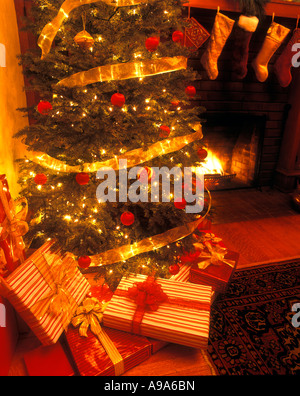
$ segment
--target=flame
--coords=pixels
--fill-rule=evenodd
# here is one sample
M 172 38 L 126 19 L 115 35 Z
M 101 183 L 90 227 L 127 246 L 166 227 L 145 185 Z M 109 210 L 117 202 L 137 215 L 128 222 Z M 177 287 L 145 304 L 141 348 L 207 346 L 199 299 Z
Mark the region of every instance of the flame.
M 217 174 L 224 175 L 224 172 L 222 164 L 220 160 L 211 150 L 207 150 L 208 152 L 208 154 L 205 160 L 202 164 L 202 172 L 200 173 L 207 174 Z

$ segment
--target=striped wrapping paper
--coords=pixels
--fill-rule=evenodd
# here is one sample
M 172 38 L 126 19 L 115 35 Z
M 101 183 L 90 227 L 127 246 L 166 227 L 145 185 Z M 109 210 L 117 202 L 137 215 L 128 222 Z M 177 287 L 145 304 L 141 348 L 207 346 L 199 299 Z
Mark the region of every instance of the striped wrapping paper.
M 74 361 L 81 376 L 115 376 L 114 366 L 105 350 L 95 335 L 88 331 L 88 337 L 81 337 L 79 334 L 78 329 L 75 329 L 70 326 L 66 334 L 68 345 Z M 124 363 L 124 370 L 127 371 L 146 360 L 151 356 L 151 351 L 152 347 L 151 343 L 147 338 L 108 328 L 104 328 L 105 331 L 117 348 L 123 359 Z
M 57 316 L 51 313 L 46 313 L 40 318 L 34 313 L 33 306 L 51 292 L 51 288 L 40 271 L 41 268 L 49 271 L 49 267 L 57 260 L 74 260 L 69 255 L 62 256 L 58 250 L 54 252 L 49 250 L 54 241 L 49 241 L 34 253 L 5 280 L 7 286 L 5 296 L 39 339 L 43 345 L 49 345 L 56 342 L 64 331 L 64 327 L 69 323 L 63 323 L 61 314 Z M 90 285 L 77 268 L 75 277 L 67 281 L 65 287 L 72 296 L 71 303 L 71 308 L 74 312 L 90 289 Z
M 162 287 L 164 292 L 171 298 L 179 298 L 191 302 L 191 308 L 184 308 L 171 303 L 162 303 L 159 307 L 157 311 L 146 311 L 143 317 L 140 327 L 140 334 L 144 336 L 164 341 L 183 345 L 196 348 L 205 348 L 208 342 L 210 318 L 210 309 L 199 309 L 193 308 L 193 303 L 202 303 L 210 307 L 211 302 L 212 288 L 209 286 L 195 285 L 193 284 L 162 279 L 156 280 Z M 132 328 L 132 322 L 136 309 L 136 305 L 134 301 L 126 297 L 114 295 L 104 313 L 103 320 L 104 326 L 130 332 Z M 127 277 L 123 277 L 119 285 L 117 290 L 127 290 L 137 282 L 144 282 L 148 276 L 131 274 Z

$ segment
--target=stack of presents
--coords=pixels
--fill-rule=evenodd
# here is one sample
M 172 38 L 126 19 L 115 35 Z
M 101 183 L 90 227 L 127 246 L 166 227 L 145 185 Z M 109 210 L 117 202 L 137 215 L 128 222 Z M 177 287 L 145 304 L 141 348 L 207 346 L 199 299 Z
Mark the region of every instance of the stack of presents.
M 116 290 L 112 292 L 106 285 L 91 284 L 79 270 L 76 260 L 69 253 L 63 254 L 52 239 L 25 258 L 23 236 L 26 231 L 26 202 L 12 200 L 5 175 L 0 177 L 0 347 L 1 351 L 0 364 L 0 375 L 8 375 L 10 366 L 18 344 L 18 328 L 20 323 L 25 323 L 32 336 L 37 338 L 38 347 L 27 352 L 23 356 L 28 375 L 59 376 L 119 376 L 148 358 L 170 342 L 194 348 L 207 348 L 209 335 L 211 306 L 217 294 L 225 291 L 235 270 L 239 255 L 227 250 L 222 241 L 209 231 L 199 230 L 195 234 L 195 252 L 187 253 L 181 258 L 180 271 L 169 279 L 158 279 L 138 274 L 131 274 L 122 278 Z

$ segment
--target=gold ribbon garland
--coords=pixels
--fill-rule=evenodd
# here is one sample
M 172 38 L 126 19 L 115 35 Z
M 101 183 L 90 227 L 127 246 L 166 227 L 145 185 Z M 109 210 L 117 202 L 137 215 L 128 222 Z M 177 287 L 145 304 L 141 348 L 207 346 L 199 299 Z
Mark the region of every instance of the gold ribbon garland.
M 103 304 L 99 302 L 96 298 L 87 298 L 83 301 L 82 305 L 77 308 L 76 313 L 72 319 L 71 323 L 75 327 L 79 327 L 79 335 L 83 337 L 88 337 L 88 329 L 90 328 L 91 332 L 96 336 L 108 355 L 114 365 L 115 375 L 118 376 L 124 373 L 124 363 L 123 359 L 121 355 L 111 340 L 101 326 L 102 321 L 103 317 L 103 313 L 108 303 Z
M 141 148 L 136 149 L 102 162 L 88 163 L 84 163 L 83 165 L 71 166 L 42 152 L 27 152 L 27 158 L 45 168 L 60 172 L 71 173 L 85 172 L 89 173 L 96 172 L 102 168 L 110 168 L 114 170 L 119 170 L 119 160 L 123 159 L 127 159 L 127 165 L 129 168 L 152 159 L 163 154 L 168 154 L 181 149 L 185 146 L 197 140 L 201 140 L 203 136 L 201 123 L 193 128 L 197 131 L 189 135 L 176 137 L 172 139 L 167 139 L 157 142 L 152 145 L 145 151 Z
M 7 196 L 5 192 L 5 187 L 2 180 L 0 180 L 0 200 L 3 206 L 6 216 L 5 220 L 1 225 L 0 231 L 0 236 L 2 240 L 6 239 L 9 235 L 10 239 L 10 245 L 12 256 L 15 261 L 20 260 L 21 264 L 25 261 L 24 254 L 25 245 L 22 237 L 27 233 L 29 228 L 26 219 L 28 211 L 28 204 L 26 198 L 20 198 L 14 201 L 13 199 L 8 200 Z M 16 209 L 18 207 L 23 207 L 18 213 Z
M 75 74 L 60 81 L 56 86 L 63 86 L 68 88 L 81 87 L 98 82 L 118 80 L 123 80 L 133 78 L 142 78 L 150 76 L 182 70 L 187 68 L 187 58 L 183 56 L 176 56 L 172 57 L 164 57 L 152 60 L 145 60 L 138 62 L 131 62 L 105 65 L 94 68 L 87 71 L 83 71 Z
M 122 7 L 136 5 L 149 2 L 149 0 L 65 0 L 54 19 L 44 27 L 38 39 L 38 45 L 42 51 L 42 59 L 50 52 L 53 41 L 57 33 L 64 21 L 68 18 L 71 11 L 78 7 L 89 4 L 96 3 L 101 1 L 105 3 L 114 7 Z
M 219 266 L 223 263 L 224 263 L 228 265 L 233 268 L 234 268 L 235 263 L 233 260 L 229 260 L 225 259 L 225 257 L 227 253 L 227 249 L 219 245 L 213 246 L 212 246 L 210 242 L 206 242 L 203 244 L 203 248 L 207 247 L 208 251 L 209 252 L 202 251 L 198 259 L 204 260 L 198 263 L 198 268 L 202 270 L 206 269 L 209 265 L 214 265 Z M 199 245 L 201 244 L 196 244 Z
M 107 265 L 112 264 L 129 259 L 137 255 L 151 251 L 156 250 L 185 238 L 193 233 L 209 213 L 211 208 L 211 193 L 206 189 L 209 196 L 209 205 L 206 214 L 197 220 L 172 229 L 160 234 L 147 238 L 135 243 L 122 246 L 119 248 L 109 250 L 97 255 L 91 256 L 91 267 Z

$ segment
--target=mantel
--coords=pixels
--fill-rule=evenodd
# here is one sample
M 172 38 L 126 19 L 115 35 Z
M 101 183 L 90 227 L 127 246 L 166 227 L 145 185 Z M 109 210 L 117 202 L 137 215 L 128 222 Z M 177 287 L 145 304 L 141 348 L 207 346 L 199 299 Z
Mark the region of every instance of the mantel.
M 278 17 L 293 18 L 297 19 L 298 15 L 300 16 L 300 3 L 289 2 L 280 0 L 272 0 L 266 7 L 266 14 L 271 16 L 274 14 Z M 209 9 L 213 9 L 217 10 L 218 7 L 220 7 L 220 11 L 240 12 L 239 2 L 231 0 L 190 0 L 187 6 L 198 8 Z

